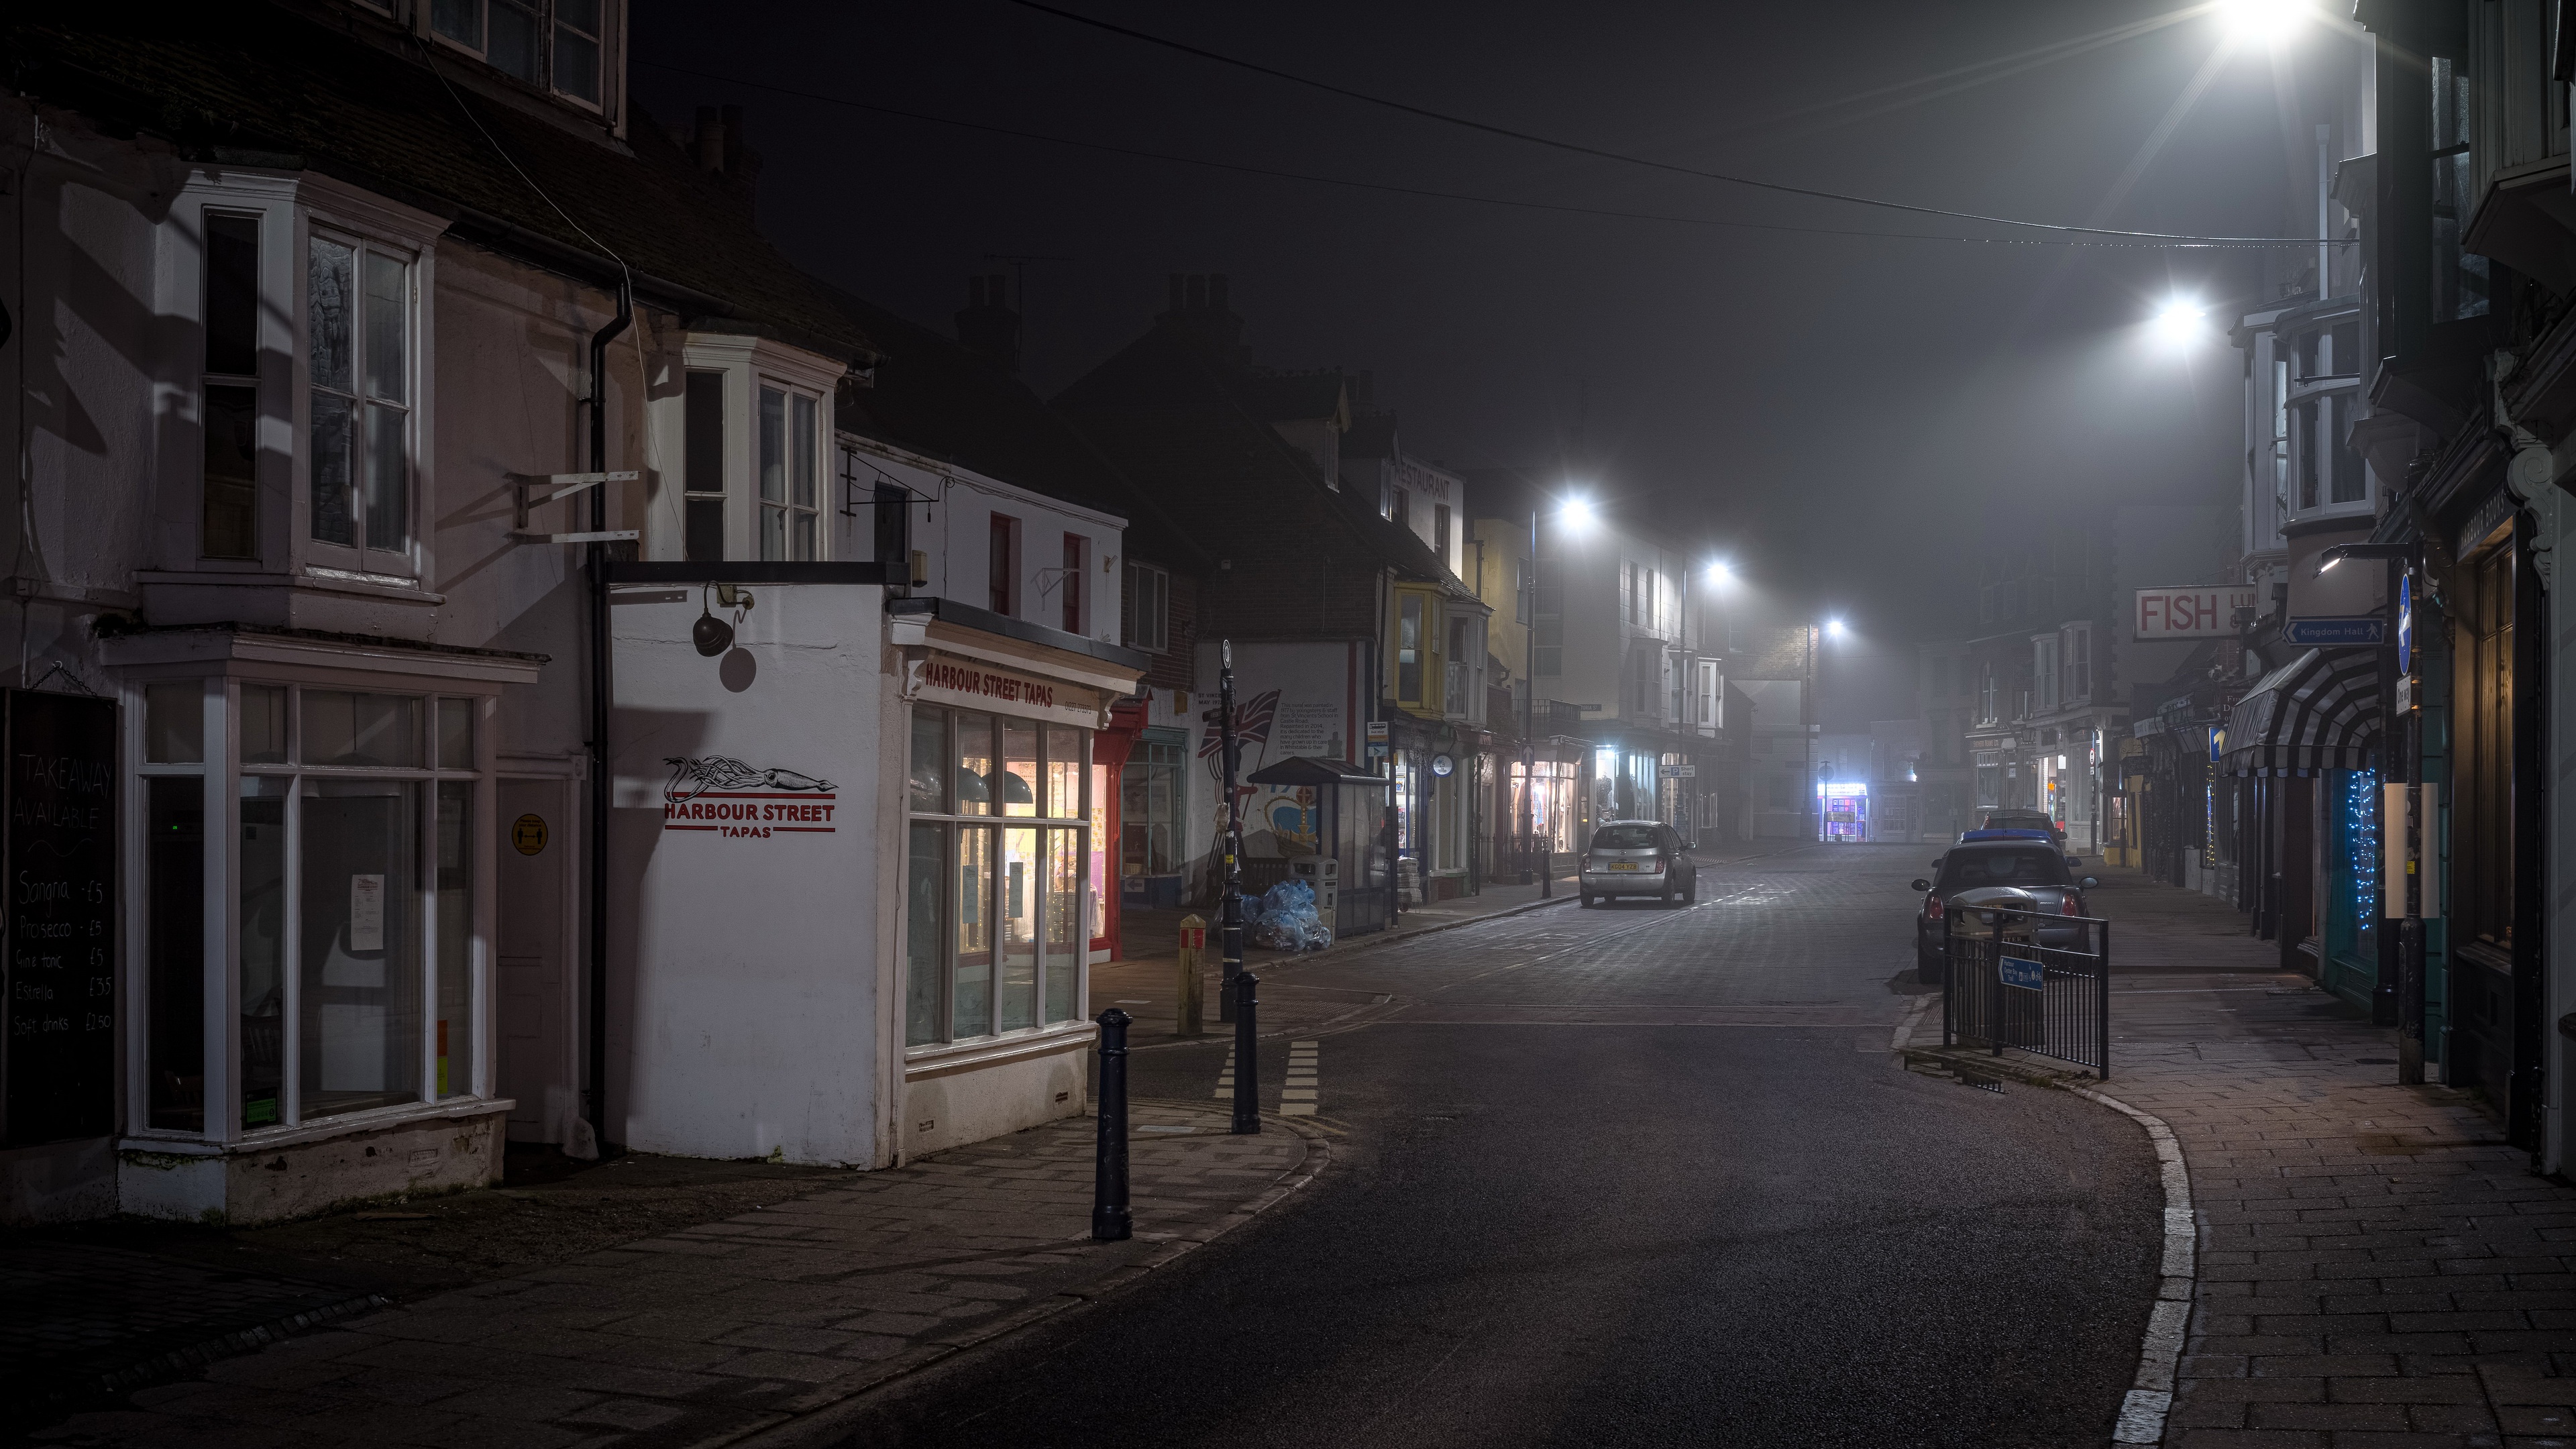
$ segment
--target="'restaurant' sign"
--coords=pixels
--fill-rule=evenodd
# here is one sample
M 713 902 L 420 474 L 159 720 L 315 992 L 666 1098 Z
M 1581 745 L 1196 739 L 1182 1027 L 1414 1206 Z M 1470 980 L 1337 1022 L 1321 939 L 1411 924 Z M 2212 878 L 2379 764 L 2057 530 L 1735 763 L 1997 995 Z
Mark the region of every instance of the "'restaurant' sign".
M 728 839 L 766 839 L 783 834 L 836 833 L 837 792 L 834 783 L 782 768 L 759 768 L 723 756 L 666 759 L 673 772 L 663 794 L 663 830 L 713 833 Z
M 2236 637 L 2239 631 L 2238 612 L 2257 608 L 2258 590 L 2254 585 L 2225 585 L 2142 588 L 2137 591 L 2132 621 L 2132 637 L 2139 642 L 2172 641 Z
M 1053 720 L 1086 728 L 1101 726 L 1099 691 L 984 662 L 931 651 L 909 664 L 906 696 L 920 701 Z

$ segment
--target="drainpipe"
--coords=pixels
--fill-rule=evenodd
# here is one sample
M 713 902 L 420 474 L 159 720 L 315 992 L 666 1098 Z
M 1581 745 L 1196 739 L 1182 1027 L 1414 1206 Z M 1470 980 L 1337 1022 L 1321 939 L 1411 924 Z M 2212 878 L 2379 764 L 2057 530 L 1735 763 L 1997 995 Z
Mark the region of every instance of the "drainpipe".
M 608 873 L 606 856 L 611 782 L 607 746 L 610 706 L 610 682 L 606 544 L 594 540 L 585 547 L 590 595 L 590 723 L 588 747 L 589 813 L 587 972 L 588 979 L 586 1112 L 595 1153 L 605 1142 Z M 615 317 L 592 336 L 590 344 L 590 471 L 607 472 L 605 359 L 607 346 L 632 324 L 631 284 L 620 280 Z M 590 531 L 607 531 L 607 484 L 590 489 Z

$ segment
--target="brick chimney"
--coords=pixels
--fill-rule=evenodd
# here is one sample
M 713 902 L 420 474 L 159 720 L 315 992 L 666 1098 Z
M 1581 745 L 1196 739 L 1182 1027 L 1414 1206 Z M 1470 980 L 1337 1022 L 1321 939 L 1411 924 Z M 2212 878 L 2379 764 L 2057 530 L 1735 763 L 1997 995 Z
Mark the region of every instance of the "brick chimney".
M 730 105 L 697 107 L 695 126 L 685 148 L 700 169 L 715 177 L 747 212 L 754 209 L 761 157 L 746 144 L 743 107 Z
M 1005 371 L 1017 375 L 1021 361 L 1021 314 L 1009 302 L 1006 275 L 998 273 L 969 277 L 967 306 L 954 315 L 958 341 L 965 347 L 1002 367 Z
M 1223 274 L 1169 274 L 1170 306 L 1156 318 L 1157 323 L 1191 338 L 1228 366 L 1246 369 L 1250 364 L 1250 348 L 1242 343 L 1243 320 L 1230 310 L 1228 278 Z

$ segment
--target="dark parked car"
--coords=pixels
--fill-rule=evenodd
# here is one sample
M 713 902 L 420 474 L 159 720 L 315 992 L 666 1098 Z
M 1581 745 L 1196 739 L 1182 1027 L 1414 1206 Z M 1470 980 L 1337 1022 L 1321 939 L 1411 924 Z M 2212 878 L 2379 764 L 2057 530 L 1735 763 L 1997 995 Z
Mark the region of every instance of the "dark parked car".
M 1978 830 L 2028 830 L 2045 831 L 2061 851 L 2065 845 L 2064 829 L 2048 812 L 2032 809 L 1993 809 L 1983 812 Z
M 1953 898 L 1967 891 L 2001 887 L 2029 892 L 2039 915 L 2038 942 L 2044 947 L 2081 948 L 2083 928 L 2067 918 L 2089 916 L 2082 891 L 2099 884 L 2095 877 L 2074 878 L 2069 869 L 2081 862 L 2063 854 L 2035 832 L 2015 832 L 2007 838 L 1962 841 L 1933 862 L 1936 877 L 1912 881 L 1912 888 L 1925 893 L 1917 918 L 1918 979 L 1929 983 L 1942 980 L 1945 934 Z
M 1678 835 L 1665 823 L 1650 820 L 1611 821 L 1596 829 L 1580 867 L 1579 890 L 1581 907 L 1589 908 L 1597 898 L 1607 899 L 1623 895 L 1655 895 L 1668 905 L 1677 898 L 1686 905 L 1696 901 L 1696 868 Z

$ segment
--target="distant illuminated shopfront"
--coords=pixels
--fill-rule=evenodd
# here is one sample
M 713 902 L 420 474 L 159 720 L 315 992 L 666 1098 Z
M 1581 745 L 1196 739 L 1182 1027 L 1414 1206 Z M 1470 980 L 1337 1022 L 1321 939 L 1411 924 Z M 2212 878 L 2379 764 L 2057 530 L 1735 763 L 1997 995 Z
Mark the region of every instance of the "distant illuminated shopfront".
M 1827 842 L 1865 842 L 1868 837 L 1868 785 L 1860 782 L 1819 782 L 1817 786 L 1822 824 L 1820 838 Z

